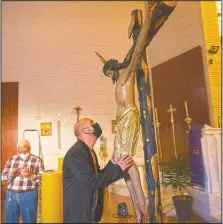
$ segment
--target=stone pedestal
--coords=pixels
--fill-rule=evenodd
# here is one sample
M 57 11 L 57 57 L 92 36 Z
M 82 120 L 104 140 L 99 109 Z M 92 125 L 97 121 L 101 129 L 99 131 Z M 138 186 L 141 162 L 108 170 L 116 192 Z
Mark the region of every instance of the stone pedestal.
M 211 193 L 200 190 L 198 190 L 192 187 L 187 187 L 187 190 L 192 197 L 193 195 L 194 200 L 193 205 L 193 210 L 197 216 L 201 217 L 204 220 L 208 223 L 221 223 L 221 211 L 222 213 L 221 206 L 221 194 L 219 193 Z
M 221 191 L 221 129 L 219 128 L 212 128 L 206 125 L 205 126 L 202 130 L 202 136 L 201 140 L 202 148 L 203 159 L 205 172 L 205 178 L 204 176 L 205 182 L 205 191 L 208 192 L 217 193 Z
M 205 185 L 204 189 L 201 189 L 193 187 L 188 187 L 187 189 L 190 194 L 194 197 L 193 208 L 194 212 L 204 220 L 209 223 L 221 223 L 221 216 L 222 212 L 221 203 L 222 200 L 221 195 L 221 139 L 221 128 L 212 128 L 206 125 L 202 130 L 201 140 L 202 150 L 202 154 L 204 166 L 204 174 L 205 172 L 204 181 Z

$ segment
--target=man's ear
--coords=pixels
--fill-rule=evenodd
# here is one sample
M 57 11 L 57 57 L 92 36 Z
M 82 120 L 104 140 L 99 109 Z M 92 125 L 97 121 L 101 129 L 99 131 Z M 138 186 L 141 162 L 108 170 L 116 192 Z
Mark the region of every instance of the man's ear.
M 86 129 L 84 129 L 82 130 L 84 134 L 88 134 L 88 130 Z
M 94 128 L 92 127 L 87 128 L 83 129 L 83 133 L 86 134 L 92 134 L 94 132 Z

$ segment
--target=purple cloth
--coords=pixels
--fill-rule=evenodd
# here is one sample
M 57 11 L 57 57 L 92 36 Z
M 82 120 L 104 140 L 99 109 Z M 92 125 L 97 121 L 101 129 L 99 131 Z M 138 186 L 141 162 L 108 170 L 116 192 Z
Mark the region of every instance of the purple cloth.
M 189 147 L 190 163 L 190 167 L 192 172 L 191 179 L 191 184 L 199 185 L 204 186 L 204 170 L 202 153 L 201 144 L 201 132 L 202 126 L 194 126 L 190 129 L 188 139 L 189 143 Z

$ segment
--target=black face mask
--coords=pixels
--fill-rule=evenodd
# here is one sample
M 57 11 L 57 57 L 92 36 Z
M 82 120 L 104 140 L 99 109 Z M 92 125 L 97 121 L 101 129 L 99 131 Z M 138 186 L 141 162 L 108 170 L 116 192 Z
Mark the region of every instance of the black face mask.
M 94 130 L 92 134 L 98 138 L 101 136 L 102 132 L 102 130 L 99 124 L 97 123 L 96 123 L 91 126 L 95 129 Z

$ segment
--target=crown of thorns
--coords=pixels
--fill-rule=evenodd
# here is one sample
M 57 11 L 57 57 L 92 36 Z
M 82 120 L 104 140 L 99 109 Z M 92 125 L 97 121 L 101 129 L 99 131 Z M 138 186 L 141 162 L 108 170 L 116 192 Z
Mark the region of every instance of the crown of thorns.
M 114 59 L 108 59 L 110 60 L 106 61 L 103 67 L 103 72 L 106 76 L 106 71 L 109 70 L 115 70 L 115 69 L 118 65 L 119 64 L 118 60 Z

